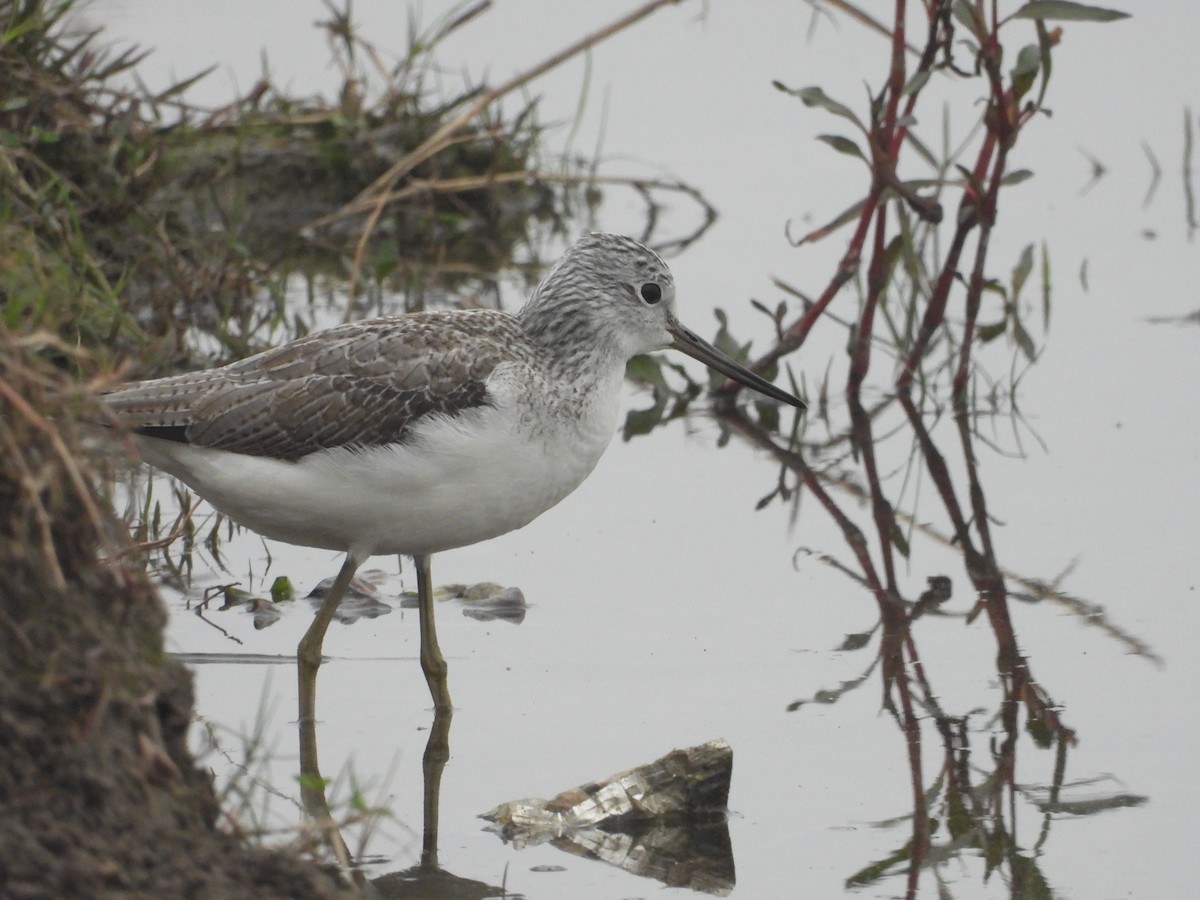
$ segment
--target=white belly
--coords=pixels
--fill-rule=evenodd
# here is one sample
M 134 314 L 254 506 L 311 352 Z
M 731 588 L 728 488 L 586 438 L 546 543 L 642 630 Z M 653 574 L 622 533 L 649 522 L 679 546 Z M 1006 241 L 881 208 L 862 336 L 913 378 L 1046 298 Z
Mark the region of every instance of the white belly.
M 428 554 L 483 541 L 524 526 L 572 492 L 592 470 L 611 439 L 615 424 L 618 389 L 599 391 L 584 418 L 533 423 L 503 407 L 482 407 L 451 418 L 431 418 L 420 425 L 407 443 L 354 450 L 336 449 L 318 452 L 295 462 L 253 457 L 152 438 L 140 439 L 146 461 L 175 475 L 230 518 L 268 537 L 300 545 L 352 551 L 361 557 L 377 554 Z

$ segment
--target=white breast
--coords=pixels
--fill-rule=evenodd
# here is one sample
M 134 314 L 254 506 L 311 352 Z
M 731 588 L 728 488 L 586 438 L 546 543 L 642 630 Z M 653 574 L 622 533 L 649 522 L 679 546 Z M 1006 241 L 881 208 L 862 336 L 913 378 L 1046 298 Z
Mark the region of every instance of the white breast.
M 141 439 L 146 461 L 179 477 L 232 519 L 268 537 L 302 545 L 352 551 L 363 556 L 378 554 L 426 554 L 476 543 L 524 526 L 573 491 L 589 474 L 610 442 L 616 424 L 621 374 L 546 391 L 546 386 L 530 382 L 527 369 L 516 376 L 499 368 L 488 386 L 495 403 L 450 417 L 431 416 L 419 423 L 403 444 L 320 451 L 295 462 L 253 457 L 151 438 Z M 544 405 L 547 395 L 572 401 Z

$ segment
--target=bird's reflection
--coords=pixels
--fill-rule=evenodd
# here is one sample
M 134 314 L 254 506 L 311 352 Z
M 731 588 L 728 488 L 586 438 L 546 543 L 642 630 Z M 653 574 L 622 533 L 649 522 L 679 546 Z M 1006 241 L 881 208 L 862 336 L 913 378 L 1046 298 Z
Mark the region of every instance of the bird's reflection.
M 315 665 L 303 659 L 297 659 L 299 697 L 298 738 L 299 743 L 301 796 L 304 812 L 317 826 L 338 864 L 339 870 L 345 875 L 351 872 L 351 856 L 338 824 L 331 812 L 325 792 L 326 782 L 320 771 L 317 746 L 315 708 L 319 662 Z
M 325 791 L 326 781 L 321 774 L 317 748 L 316 721 L 314 715 L 319 667 L 298 660 L 298 672 L 301 715 L 298 722 L 302 801 L 305 812 L 317 825 L 345 880 L 370 895 L 385 897 L 415 897 L 457 899 L 503 896 L 503 887 L 457 876 L 442 869 L 438 857 L 439 801 L 442 776 L 450 754 L 449 738 L 453 712 L 449 709 L 436 708 L 423 756 L 423 825 L 421 858 L 416 866 L 375 879 L 368 884 L 354 868 L 354 863 L 338 823 L 331 813 Z
M 361 886 L 361 880 L 354 871 L 354 861 L 328 803 L 325 778 L 321 774 L 318 756 L 316 729 L 317 682 L 321 660 L 312 661 L 302 655 L 297 658 L 298 695 L 299 701 L 298 729 L 301 799 L 305 814 L 316 824 L 345 879 Z M 452 708 L 436 706 L 423 757 L 423 829 L 422 852 L 419 865 L 388 877 L 392 896 L 406 896 L 396 892 L 400 886 L 416 881 L 423 885 L 422 892 L 411 896 L 468 897 L 476 894 L 449 891 L 449 883 L 475 884 L 493 890 L 481 882 L 460 879 L 440 869 L 438 859 L 439 794 L 443 771 L 449 758 L 449 738 L 452 716 Z M 526 605 L 521 589 L 486 583 L 474 585 L 449 585 L 436 590 L 437 599 L 455 599 L 464 603 L 464 615 L 485 621 L 499 619 L 517 624 L 523 621 Z M 360 606 L 366 603 L 371 611 L 380 606 L 386 613 L 391 607 L 379 602 L 371 586 L 352 583 L 342 606 L 347 612 L 346 625 L 360 617 Z M 325 582 L 312 592 L 319 601 L 328 586 Z M 441 690 L 446 691 L 447 672 L 439 675 Z M 406 597 L 400 604 L 404 609 L 415 604 Z
M 462 877 L 441 868 L 438 855 L 440 790 L 443 772 L 449 757 L 449 736 L 453 710 L 435 708 L 433 721 L 423 757 L 423 821 L 422 850 L 419 863 L 407 869 L 387 874 L 371 880 L 369 893 L 382 898 L 437 898 L 441 900 L 482 900 L 486 898 L 515 896 L 506 892 L 503 886 L 491 885 L 483 881 Z

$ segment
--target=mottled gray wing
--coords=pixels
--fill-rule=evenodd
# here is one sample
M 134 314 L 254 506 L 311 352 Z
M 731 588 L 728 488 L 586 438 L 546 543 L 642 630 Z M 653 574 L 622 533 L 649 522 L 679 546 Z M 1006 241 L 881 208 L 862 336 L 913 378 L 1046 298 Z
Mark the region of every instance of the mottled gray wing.
M 216 369 L 128 385 L 106 396 L 106 402 L 137 433 L 240 453 L 294 460 L 321 449 L 402 442 L 415 422 L 431 414 L 451 415 L 488 403 L 487 378 L 508 353 L 521 354 L 525 342 L 512 317 L 489 310 L 472 311 L 419 313 L 340 326 Z

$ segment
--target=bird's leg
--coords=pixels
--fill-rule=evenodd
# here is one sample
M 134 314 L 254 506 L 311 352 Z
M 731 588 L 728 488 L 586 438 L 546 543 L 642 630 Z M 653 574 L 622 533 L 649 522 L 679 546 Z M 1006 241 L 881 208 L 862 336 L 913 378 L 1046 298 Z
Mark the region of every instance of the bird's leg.
M 359 559 L 352 553 L 348 553 L 342 566 L 313 621 L 299 643 L 297 650 L 297 661 L 299 684 L 299 714 L 301 722 L 315 722 L 316 673 L 321 663 L 323 641 L 329 625 L 360 563 Z
M 453 709 L 447 683 L 448 668 L 439 646 L 436 631 L 429 555 L 415 555 L 414 561 L 417 572 L 418 601 L 420 628 L 420 661 L 436 709 L 443 710 Z

